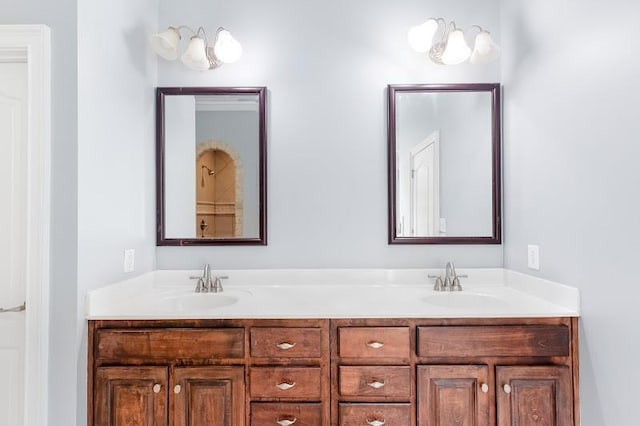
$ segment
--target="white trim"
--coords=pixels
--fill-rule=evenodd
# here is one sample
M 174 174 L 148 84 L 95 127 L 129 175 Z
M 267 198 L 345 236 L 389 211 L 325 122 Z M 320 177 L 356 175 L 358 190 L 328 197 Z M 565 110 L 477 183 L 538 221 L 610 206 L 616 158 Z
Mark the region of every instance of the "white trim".
M 50 259 L 50 196 L 51 166 L 51 53 L 50 30 L 46 25 L 0 25 L 0 51 L 11 54 L 24 49 L 27 53 L 28 75 L 28 200 L 27 263 L 26 305 L 25 392 L 25 426 L 42 426 L 47 424 L 48 400 L 49 307 Z

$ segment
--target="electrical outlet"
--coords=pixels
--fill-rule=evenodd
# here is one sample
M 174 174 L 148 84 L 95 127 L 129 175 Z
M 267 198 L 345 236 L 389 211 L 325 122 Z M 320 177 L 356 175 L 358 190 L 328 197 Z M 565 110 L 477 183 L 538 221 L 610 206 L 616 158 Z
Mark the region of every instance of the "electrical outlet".
M 132 272 L 134 272 L 135 268 L 135 250 L 133 249 L 128 249 L 124 250 L 124 257 L 123 272 L 127 273 Z
M 539 247 L 538 245 L 528 245 L 527 252 L 527 260 L 528 268 L 535 270 L 540 270 L 540 266 Z

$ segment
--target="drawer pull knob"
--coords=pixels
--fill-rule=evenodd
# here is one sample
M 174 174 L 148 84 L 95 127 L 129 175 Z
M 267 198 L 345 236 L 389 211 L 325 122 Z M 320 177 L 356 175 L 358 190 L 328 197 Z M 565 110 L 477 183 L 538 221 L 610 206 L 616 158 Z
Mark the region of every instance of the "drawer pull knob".
M 510 394 L 512 392 L 512 388 L 511 387 L 509 384 L 505 384 L 503 387 L 503 389 L 506 394 Z
M 371 341 L 367 343 L 367 346 L 373 349 L 380 349 L 385 346 L 383 342 L 373 341 Z
M 179 394 L 181 391 L 181 385 L 175 385 L 173 390 L 174 392 L 174 394 Z
M 297 418 L 295 417 L 285 417 L 287 418 L 280 417 L 276 422 L 277 424 L 281 426 L 290 426 L 296 423 L 297 422 Z
M 488 384 L 484 383 L 482 383 L 481 386 L 481 391 L 484 393 L 488 393 L 489 389 L 489 388 Z
M 379 380 L 375 379 L 367 383 L 368 386 L 375 389 L 379 389 L 384 387 L 385 385 L 386 384 L 384 380 Z
M 161 391 L 161 385 L 159 384 L 155 384 L 153 387 L 153 392 L 157 394 Z
M 366 422 L 368 425 L 375 426 L 382 426 L 386 424 L 386 421 L 383 419 L 371 419 L 367 418 Z
M 279 349 L 284 350 L 288 350 L 293 349 L 296 345 L 296 343 L 282 342 L 276 345 Z
M 281 390 L 286 391 L 291 389 L 295 387 L 296 383 L 296 382 L 288 380 L 284 380 L 283 382 L 276 384 L 276 387 L 280 389 Z

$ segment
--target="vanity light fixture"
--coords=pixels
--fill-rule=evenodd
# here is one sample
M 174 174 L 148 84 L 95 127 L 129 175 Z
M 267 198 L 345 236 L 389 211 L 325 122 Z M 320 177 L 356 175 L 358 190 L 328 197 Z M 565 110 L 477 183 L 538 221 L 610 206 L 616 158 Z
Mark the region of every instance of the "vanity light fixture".
M 492 61 L 500 55 L 500 48 L 492 39 L 489 32 L 474 24 L 471 28 L 480 31 L 476 36 L 473 50 L 467 45 L 464 32 L 456 27 L 455 21 L 448 23 L 442 18 L 431 18 L 424 23 L 413 27 L 408 31 L 408 42 L 412 49 L 419 53 L 427 53 L 432 62 L 443 65 L 456 65 L 464 62 L 468 59 L 473 64 L 484 64 Z
M 242 56 L 242 47 L 238 41 L 234 39 L 229 31 L 221 27 L 217 31 L 212 47 L 209 42 L 203 27 L 199 27 L 196 31 L 187 26 L 182 25 L 177 27 L 171 26 L 166 30 L 160 33 L 152 35 L 149 40 L 152 48 L 158 55 L 168 60 L 176 60 L 178 56 L 178 45 L 181 38 L 180 30 L 188 30 L 191 34 L 187 48 L 181 57 L 181 61 L 188 67 L 195 70 L 202 71 L 218 68 L 224 63 L 234 63 Z

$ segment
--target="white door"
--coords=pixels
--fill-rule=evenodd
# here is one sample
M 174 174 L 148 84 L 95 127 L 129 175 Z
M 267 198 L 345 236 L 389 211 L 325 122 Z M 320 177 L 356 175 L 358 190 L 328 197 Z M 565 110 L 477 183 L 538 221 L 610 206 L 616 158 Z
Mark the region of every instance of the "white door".
M 412 148 L 410 152 L 410 158 L 411 206 L 410 210 L 411 236 L 428 237 L 438 236 L 439 228 L 439 132 L 434 132 L 423 141 Z
M 25 315 L 23 304 L 26 299 L 27 215 L 27 63 L 0 62 L 0 375 L 2 382 L 0 389 L 0 425 L 15 426 L 24 424 L 25 362 Z

